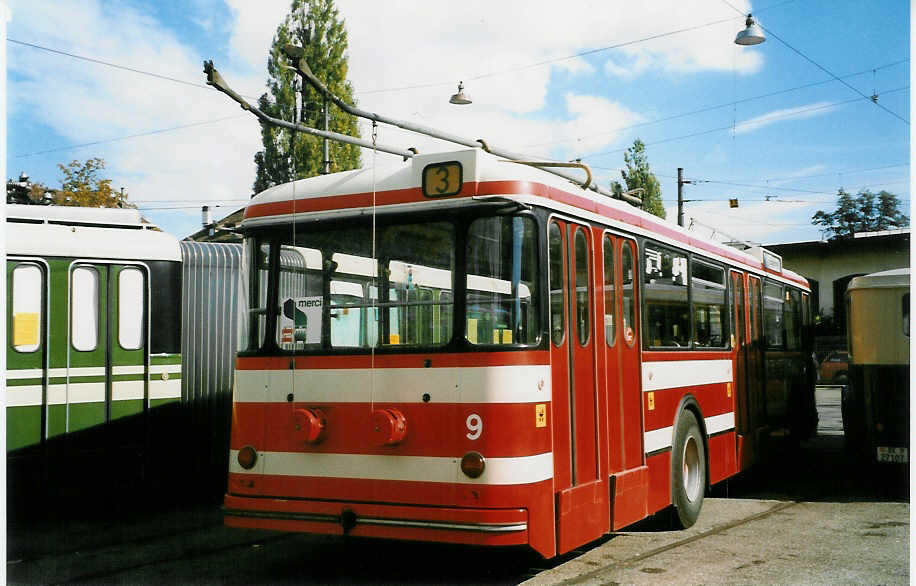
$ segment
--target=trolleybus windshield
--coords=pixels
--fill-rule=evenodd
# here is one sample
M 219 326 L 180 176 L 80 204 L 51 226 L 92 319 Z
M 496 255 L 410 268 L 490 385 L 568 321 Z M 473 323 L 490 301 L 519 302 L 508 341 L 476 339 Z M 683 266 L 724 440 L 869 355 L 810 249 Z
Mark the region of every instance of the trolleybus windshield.
M 264 343 L 268 318 L 274 320 L 273 342 L 282 351 L 311 351 L 351 349 L 446 346 L 455 338 L 455 275 L 463 279 L 465 295 L 461 305 L 466 344 L 512 346 L 538 342 L 538 316 L 535 293 L 537 284 L 536 222 L 530 218 L 499 216 L 473 219 L 466 223 L 438 222 L 388 224 L 376 227 L 374 248 L 372 227 L 291 230 L 279 238 L 250 238 L 251 261 L 260 263 L 246 272 L 249 296 L 247 324 L 251 329 L 242 344 L 252 351 Z M 270 273 L 277 272 L 275 297 L 268 301 Z M 271 265 L 271 247 L 279 247 L 279 256 Z M 276 306 L 276 315 L 268 315 L 270 305 Z M 457 258 L 464 258 L 463 268 L 456 265 Z M 466 247 L 459 256 L 457 246 Z

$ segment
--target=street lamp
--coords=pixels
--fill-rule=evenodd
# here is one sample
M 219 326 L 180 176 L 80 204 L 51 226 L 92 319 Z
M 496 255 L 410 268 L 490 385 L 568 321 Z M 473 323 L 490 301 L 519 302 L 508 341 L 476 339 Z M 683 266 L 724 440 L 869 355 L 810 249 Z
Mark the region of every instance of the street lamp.
M 459 105 L 464 105 L 471 104 L 472 102 L 471 98 L 463 92 L 463 88 L 464 90 L 463 82 L 459 82 L 458 87 L 458 92 L 450 97 L 449 103 Z
M 746 21 L 746 28 L 738 33 L 734 41 L 737 45 L 748 46 L 757 45 L 763 43 L 765 40 L 764 32 L 761 28 L 755 21 L 750 13 L 748 13 Z

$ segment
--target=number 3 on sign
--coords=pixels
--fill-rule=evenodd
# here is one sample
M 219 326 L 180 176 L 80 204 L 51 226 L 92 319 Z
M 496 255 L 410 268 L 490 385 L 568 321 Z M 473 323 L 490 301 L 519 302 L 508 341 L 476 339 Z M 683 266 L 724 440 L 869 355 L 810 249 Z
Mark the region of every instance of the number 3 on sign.
M 466 424 L 469 431 L 466 435 L 469 439 L 474 440 L 478 439 L 481 435 L 483 426 L 482 419 L 478 414 L 472 413 L 467 417 Z

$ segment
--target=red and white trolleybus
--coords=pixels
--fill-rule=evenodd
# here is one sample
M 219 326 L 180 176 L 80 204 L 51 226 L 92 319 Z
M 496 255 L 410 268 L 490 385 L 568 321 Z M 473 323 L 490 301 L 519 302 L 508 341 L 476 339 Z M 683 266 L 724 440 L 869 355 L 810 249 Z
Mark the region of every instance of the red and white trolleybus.
M 740 249 L 709 241 L 622 202 L 592 192 L 531 166 L 510 162 L 477 148 L 415 157 L 393 168 L 370 168 L 315 177 L 273 187 L 251 199 L 244 216 L 243 325 L 236 367 L 226 524 L 238 527 L 489 545 L 527 545 L 549 558 L 673 505 L 677 524 L 689 527 L 698 517 L 706 489 L 751 465 L 766 433 L 785 430 L 803 437 L 815 429 L 807 281 L 782 267 L 780 257 L 761 248 Z

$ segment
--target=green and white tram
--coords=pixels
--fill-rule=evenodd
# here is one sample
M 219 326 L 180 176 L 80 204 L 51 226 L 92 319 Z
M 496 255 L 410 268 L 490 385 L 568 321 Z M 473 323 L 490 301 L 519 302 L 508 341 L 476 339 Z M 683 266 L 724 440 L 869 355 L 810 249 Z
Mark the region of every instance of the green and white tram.
M 144 223 L 136 210 L 8 205 L 5 230 L 7 253 L 7 311 L 6 434 L 10 494 L 34 492 L 37 487 L 57 483 L 71 488 L 80 484 L 78 478 L 114 468 L 124 480 L 135 473 L 143 475 L 148 444 L 156 435 L 155 412 L 181 400 L 181 256 L 178 240 Z M 119 456 L 120 465 L 114 466 L 111 458 Z

